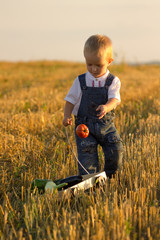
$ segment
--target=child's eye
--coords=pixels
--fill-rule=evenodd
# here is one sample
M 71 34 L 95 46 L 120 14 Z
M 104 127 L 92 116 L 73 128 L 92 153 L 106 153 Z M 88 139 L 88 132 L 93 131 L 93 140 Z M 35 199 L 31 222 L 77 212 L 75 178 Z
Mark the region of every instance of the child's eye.
M 98 67 L 102 67 L 104 66 L 100 64 L 98 65 L 96 66 Z

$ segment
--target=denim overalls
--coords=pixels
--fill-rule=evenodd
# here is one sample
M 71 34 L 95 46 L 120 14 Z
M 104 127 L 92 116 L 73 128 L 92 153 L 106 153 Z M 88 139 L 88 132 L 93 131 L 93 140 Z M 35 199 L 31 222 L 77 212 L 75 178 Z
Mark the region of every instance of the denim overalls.
M 79 160 L 89 173 L 94 173 L 99 171 L 99 164 L 97 147 L 99 143 L 102 147 L 105 158 L 105 164 L 104 169 L 108 177 L 111 177 L 116 171 L 121 164 L 122 160 L 123 152 L 123 146 L 120 137 L 117 132 L 117 131 L 113 122 L 114 115 L 114 111 L 107 113 L 102 119 L 98 119 L 97 115 L 98 111 L 95 110 L 99 105 L 104 104 L 108 101 L 108 88 L 111 84 L 114 78 L 115 77 L 111 74 L 107 77 L 106 82 L 104 87 L 90 87 L 86 86 L 85 73 L 79 76 L 80 85 L 82 92 L 82 96 L 80 105 L 77 116 L 75 118 L 75 127 L 82 123 L 86 124 L 89 129 L 89 136 L 86 138 L 80 138 L 75 134 L 76 138 L 78 157 Z M 85 170 L 79 165 L 78 166 L 80 175 L 86 174 Z

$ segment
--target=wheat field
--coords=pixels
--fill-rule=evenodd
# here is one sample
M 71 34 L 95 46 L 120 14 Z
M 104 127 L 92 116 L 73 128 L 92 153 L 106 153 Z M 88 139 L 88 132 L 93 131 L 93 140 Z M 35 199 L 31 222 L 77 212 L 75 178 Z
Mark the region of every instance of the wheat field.
M 160 239 L 160 160 L 159 156 L 160 98 L 160 65 L 144 65 L 130 66 L 124 63 L 112 66 L 108 69 L 120 78 L 122 83 L 121 92 L 122 103 L 117 107 L 115 123 L 124 145 L 125 152 L 121 169 L 111 181 L 106 181 L 105 186 L 86 192 L 82 192 L 73 198 L 65 199 L 59 199 L 58 194 L 33 194 L 30 189 L 31 183 L 35 178 L 44 179 L 58 179 L 78 174 L 77 163 L 67 140 L 64 128 L 62 124 L 64 103 L 64 98 L 70 88 L 73 81 L 78 75 L 86 71 L 86 66 L 82 63 L 55 61 L 39 61 L 35 62 L 0 62 L 0 166 L 0 239 L 41 239 L 45 240 L 58 239 L 72 240 L 77 239 L 90 240 L 114 240 L 143 239 L 156 240 Z M 76 147 L 73 126 L 67 128 L 70 141 L 76 154 Z M 104 159 L 101 147 L 99 150 L 101 172 L 103 169 Z

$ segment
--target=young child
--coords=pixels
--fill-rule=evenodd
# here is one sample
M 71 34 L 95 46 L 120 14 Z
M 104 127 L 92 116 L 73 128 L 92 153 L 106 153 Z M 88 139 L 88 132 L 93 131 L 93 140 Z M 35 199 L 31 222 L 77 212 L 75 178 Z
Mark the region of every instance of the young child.
M 120 102 L 120 80 L 111 74 L 107 68 L 113 60 L 112 43 L 108 37 L 103 35 L 94 35 L 89 37 L 84 46 L 84 56 L 86 61 L 87 71 L 86 73 L 81 75 L 76 78 L 69 92 L 65 98 L 66 102 L 64 110 L 64 114 L 63 125 L 66 127 L 73 124 L 72 123 L 71 113 L 75 116 L 75 127 L 83 123 L 89 128 L 89 136 L 86 138 L 79 138 L 76 134 L 76 139 L 78 158 L 81 163 L 89 173 L 94 173 L 99 171 L 99 165 L 97 147 L 99 143 L 102 147 L 105 158 L 105 164 L 104 169 L 108 177 L 111 178 L 120 166 L 122 161 L 123 149 L 122 142 L 113 122 L 114 114 L 114 110 Z M 78 166 L 80 175 L 86 174 L 85 170 L 79 165 Z

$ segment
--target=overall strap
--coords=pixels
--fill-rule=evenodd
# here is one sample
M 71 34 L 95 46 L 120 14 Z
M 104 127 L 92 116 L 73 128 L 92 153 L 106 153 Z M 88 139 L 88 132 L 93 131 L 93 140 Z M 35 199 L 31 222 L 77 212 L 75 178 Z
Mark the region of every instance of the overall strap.
M 81 88 L 82 91 L 86 89 L 87 89 L 86 83 L 85 74 L 80 75 L 78 76 Z
M 108 89 L 110 85 L 111 85 L 113 80 L 115 77 L 113 74 L 109 73 L 108 77 L 106 78 L 105 87 L 107 89 Z

